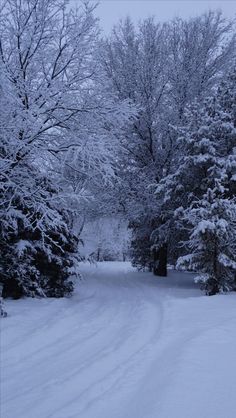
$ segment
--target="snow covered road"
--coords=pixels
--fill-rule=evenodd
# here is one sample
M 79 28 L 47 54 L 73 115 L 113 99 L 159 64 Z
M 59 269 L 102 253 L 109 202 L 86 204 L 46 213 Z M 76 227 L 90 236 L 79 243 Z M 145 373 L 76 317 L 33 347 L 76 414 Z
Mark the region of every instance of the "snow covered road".
M 195 285 L 190 274 L 171 273 L 168 279 L 155 277 L 148 273 L 138 273 L 127 263 L 101 263 L 97 266 L 83 265 L 82 270 L 85 278 L 71 299 L 62 299 L 6 301 L 9 317 L 1 321 L 1 395 L 2 401 L 1 418 L 236 418 L 236 293 L 225 296 L 204 297 Z

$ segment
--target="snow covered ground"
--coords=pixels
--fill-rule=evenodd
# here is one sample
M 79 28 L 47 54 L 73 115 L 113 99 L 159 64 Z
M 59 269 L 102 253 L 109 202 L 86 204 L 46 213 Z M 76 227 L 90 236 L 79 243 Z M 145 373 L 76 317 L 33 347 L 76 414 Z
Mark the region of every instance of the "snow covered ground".
M 193 275 L 171 272 L 168 279 L 155 277 L 148 273 L 138 273 L 127 263 L 110 263 L 102 263 L 97 266 L 83 265 L 82 270 L 85 278 L 71 299 L 60 299 L 7 301 L 6 306 L 9 316 L 1 321 L 1 391 L 2 403 L 1 418 L 236 418 L 236 293 L 224 296 L 204 297 L 193 282 Z

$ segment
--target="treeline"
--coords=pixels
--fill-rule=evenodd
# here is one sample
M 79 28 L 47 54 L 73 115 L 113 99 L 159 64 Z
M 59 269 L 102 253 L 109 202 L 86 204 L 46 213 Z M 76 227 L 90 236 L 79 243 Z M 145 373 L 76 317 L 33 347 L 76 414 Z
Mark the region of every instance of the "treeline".
M 52 0 L 6 0 L 0 10 L 0 268 L 0 281 L 3 287 L 3 296 L 20 297 L 25 295 L 61 297 L 72 293 L 74 277 L 78 276 L 80 234 L 86 219 L 90 221 L 102 215 L 123 215 L 129 222 L 132 233 L 131 249 L 133 264 L 140 268 L 147 268 L 159 275 L 165 275 L 167 262 L 198 272 L 203 287 L 208 294 L 235 289 L 236 253 L 236 204 L 235 200 L 236 168 L 236 98 L 235 35 L 233 22 L 226 21 L 219 12 L 211 12 L 189 20 L 177 19 L 161 25 L 151 18 L 143 20 L 136 28 L 129 18 L 117 25 L 107 39 L 102 39 L 92 3 L 81 2 L 79 8 L 70 10 L 66 1 Z

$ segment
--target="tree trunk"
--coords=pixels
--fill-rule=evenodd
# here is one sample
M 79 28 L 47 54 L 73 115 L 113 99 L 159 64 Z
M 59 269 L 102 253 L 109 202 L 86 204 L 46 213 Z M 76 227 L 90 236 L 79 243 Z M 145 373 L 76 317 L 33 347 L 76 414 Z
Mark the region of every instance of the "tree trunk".
M 165 277 L 167 276 L 167 244 L 163 244 L 158 251 L 154 251 L 154 266 L 153 271 L 154 275 Z

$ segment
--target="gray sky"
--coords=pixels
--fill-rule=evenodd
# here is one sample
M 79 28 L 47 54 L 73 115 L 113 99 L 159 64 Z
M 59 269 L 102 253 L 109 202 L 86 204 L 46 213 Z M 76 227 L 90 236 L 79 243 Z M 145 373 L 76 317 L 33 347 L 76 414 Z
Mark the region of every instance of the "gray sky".
M 100 18 L 101 26 L 105 33 L 108 33 L 113 25 L 121 18 L 125 17 L 126 15 L 130 15 L 133 20 L 137 22 L 139 20 L 145 17 L 155 15 L 157 20 L 162 21 L 168 20 L 177 16 L 185 18 L 198 15 L 210 9 L 221 9 L 227 18 L 231 18 L 236 17 L 236 0 L 188 0 L 101 0 L 97 8 L 96 14 Z

